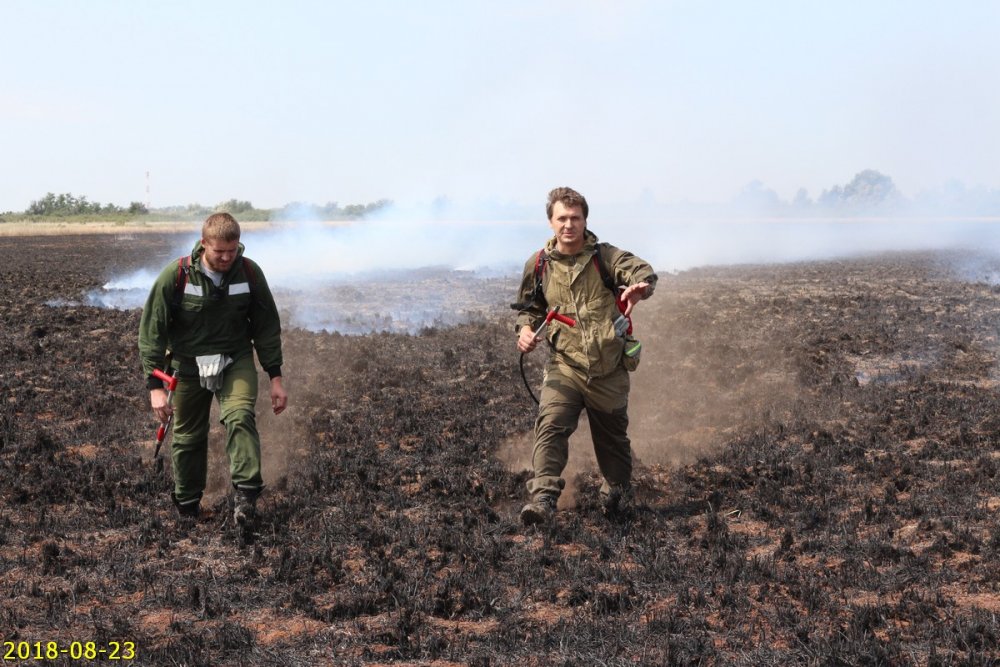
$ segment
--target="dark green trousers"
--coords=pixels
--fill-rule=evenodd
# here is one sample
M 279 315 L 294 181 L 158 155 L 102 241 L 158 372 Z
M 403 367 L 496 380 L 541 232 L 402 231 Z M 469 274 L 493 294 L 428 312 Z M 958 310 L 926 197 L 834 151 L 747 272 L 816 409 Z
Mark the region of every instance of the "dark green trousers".
M 622 367 L 605 377 L 589 380 L 581 371 L 549 361 L 546 367 L 538 414 L 535 425 L 535 442 L 533 452 L 533 477 L 526 485 L 533 498 L 542 492 L 558 496 L 566 484 L 562 474 L 568 461 L 570 437 L 577 427 L 581 410 L 587 410 L 597 464 L 605 480 L 603 488 L 605 492 L 611 487 L 630 484 L 632 472 L 632 453 L 627 433 L 628 421 L 627 409 L 630 380 L 628 372 Z
M 262 489 L 260 443 L 255 417 L 255 406 L 258 394 L 258 379 L 253 354 L 240 359 L 225 369 L 222 388 L 215 394 L 201 387 L 197 375 L 181 377 L 173 397 L 174 415 L 172 443 L 172 463 L 175 499 L 180 503 L 200 498 L 206 487 L 211 403 L 214 396 L 218 400 L 220 409 L 220 422 L 226 429 L 226 450 L 229 461 L 231 478 L 233 485 L 254 495 Z

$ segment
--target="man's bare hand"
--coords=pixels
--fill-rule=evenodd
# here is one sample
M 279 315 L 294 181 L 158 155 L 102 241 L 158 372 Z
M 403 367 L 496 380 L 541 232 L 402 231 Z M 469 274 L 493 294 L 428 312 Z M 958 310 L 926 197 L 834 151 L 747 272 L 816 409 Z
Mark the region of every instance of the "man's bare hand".
M 647 282 L 639 282 L 624 289 L 620 297 L 621 300 L 627 303 L 624 313 L 626 317 L 630 315 L 636 303 L 641 300 L 647 298 L 649 285 Z
M 270 393 L 272 408 L 275 415 L 281 414 L 287 406 L 287 392 L 283 389 L 282 377 L 278 376 L 271 379 L 270 384 Z
M 167 391 L 164 389 L 150 389 L 150 396 L 151 406 L 155 416 L 162 423 L 166 423 L 168 419 L 173 413 L 173 409 L 167 398 Z
M 532 328 L 527 325 L 521 328 L 517 343 L 517 349 L 523 354 L 529 353 L 535 349 L 541 340 L 541 337 L 536 337 Z

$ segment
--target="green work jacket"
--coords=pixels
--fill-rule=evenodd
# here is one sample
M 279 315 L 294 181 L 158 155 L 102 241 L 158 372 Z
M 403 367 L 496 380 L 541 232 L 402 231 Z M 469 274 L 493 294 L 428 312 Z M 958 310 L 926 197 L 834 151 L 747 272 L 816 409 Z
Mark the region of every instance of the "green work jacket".
M 182 298 L 178 301 L 175 297 L 179 264 L 183 258 L 171 262 L 155 280 L 142 312 L 138 343 L 143 372 L 149 380 L 149 387 L 160 386 L 151 375 L 154 368 L 163 369 L 166 350 L 171 350 L 174 360 L 172 366 L 184 375 L 197 374 L 194 358 L 201 355 L 224 354 L 236 360 L 256 351 L 259 363 L 271 378 L 281 375 L 282 354 L 280 316 L 263 273 L 257 264 L 243 257 L 244 245 L 239 243 L 237 257 L 217 288 L 205 273 L 201 261 L 202 247 L 199 241 L 194 247 Z

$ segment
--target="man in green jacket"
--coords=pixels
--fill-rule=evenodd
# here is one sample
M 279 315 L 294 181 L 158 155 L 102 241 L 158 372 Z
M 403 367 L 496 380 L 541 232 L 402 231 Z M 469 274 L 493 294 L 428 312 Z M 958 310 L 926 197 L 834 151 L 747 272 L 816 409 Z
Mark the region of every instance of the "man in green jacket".
M 599 241 L 586 227 L 589 208 L 583 195 L 569 188 L 556 188 L 549 193 L 546 211 L 554 235 L 540 253 L 533 254 L 526 263 L 519 293 L 518 316 L 516 322 L 517 348 L 523 355 L 534 350 L 542 339 L 535 333 L 545 321 L 548 310 L 558 307 L 558 313 L 576 322 L 574 326 L 552 319 L 544 331 L 552 354 L 546 364 L 535 428 L 533 476 L 526 486 L 533 499 L 520 511 L 523 524 L 544 523 L 552 517 L 565 482 L 561 476 L 568 460 L 568 442 L 583 409 L 587 410 L 597 461 L 604 479 L 601 491 L 603 508 L 610 517 L 620 516 L 631 500 L 632 453 L 627 433 L 628 415 L 629 371 L 637 366 L 639 345 L 629 336 L 630 324 L 627 319 L 636 303 L 652 295 L 657 278 L 650 265 L 634 255 Z
M 288 402 L 281 375 L 282 354 L 280 317 L 260 266 L 243 256 L 239 224 L 228 212 L 210 215 L 203 224 L 202 237 L 189 256 L 170 263 L 156 279 L 143 309 L 139 334 L 139 351 L 154 414 L 163 424 L 173 414 L 172 465 L 174 482 L 173 501 L 182 516 L 197 517 L 206 483 L 211 401 L 214 395 L 220 404 L 220 420 L 227 432 L 226 446 L 232 483 L 236 491 L 234 519 L 242 526 L 253 520 L 256 500 L 262 490 L 260 443 L 255 417 L 258 383 L 253 351 L 270 378 L 270 396 L 273 413 L 281 414 Z M 153 369 L 164 369 L 168 349 L 172 360 L 166 373 L 177 373 L 177 385 L 170 405 L 163 383 L 153 375 Z

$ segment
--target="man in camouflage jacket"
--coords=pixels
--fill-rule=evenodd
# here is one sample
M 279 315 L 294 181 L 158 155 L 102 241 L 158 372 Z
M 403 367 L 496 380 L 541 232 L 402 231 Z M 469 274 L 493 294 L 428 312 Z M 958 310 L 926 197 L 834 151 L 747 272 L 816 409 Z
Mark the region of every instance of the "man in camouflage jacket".
M 657 278 L 650 265 L 632 254 L 599 241 L 585 226 L 589 210 L 585 198 L 570 188 L 556 188 L 549 193 L 546 211 L 554 235 L 545 246 L 543 262 L 536 253 L 526 262 L 519 294 L 518 314 L 515 329 L 518 335 L 517 348 L 522 354 L 531 353 L 542 339 L 534 333 L 545 320 L 547 311 L 558 306 L 560 314 L 575 321 L 575 327 L 552 319 L 544 333 L 552 353 L 546 365 L 535 428 L 532 479 L 526 484 L 533 500 L 520 511 L 524 524 L 544 523 L 552 516 L 565 481 L 561 476 L 567 463 L 569 438 L 576 428 L 581 410 L 587 410 L 597 462 L 605 481 L 600 490 L 605 511 L 612 516 L 624 511 L 631 497 L 632 451 L 627 433 L 628 417 L 629 369 L 634 369 L 638 359 L 625 354 L 627 340 L 615 294 L 605 283 L 595 259 L 603 263 L 628 316 L 636 303 L 652 295 Z M 635 354 L 638 346 L 628 348 Z

